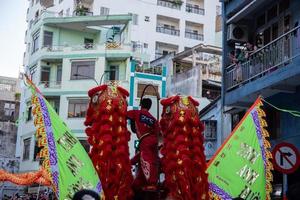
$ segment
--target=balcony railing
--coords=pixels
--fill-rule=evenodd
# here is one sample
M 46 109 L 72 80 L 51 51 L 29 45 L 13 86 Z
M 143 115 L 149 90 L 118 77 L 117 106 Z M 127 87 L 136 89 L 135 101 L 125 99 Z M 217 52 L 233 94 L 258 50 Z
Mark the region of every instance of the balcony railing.
M 185 31 L 185 37 L 187 38 L 203 41 L 204 39 L 204 35 L 202 34 L 195 33 L 193 32 Z
M 295 28 L 279 37 L 273 41 L 251 54 L 245 61 L 238 64 L 233 64 L 229 66 L 225 69 L 225 82 L 226 90 L 228 91 L 240 85 L 253 81 L 270 73 L 278 69 L 287 65 L 292 62 L 292 60 L 300 55 L 300 49 L 299 51 L 300 44 L 299 39 L 300 35 L 299 32 L 300 26 L 295 27 Z
M 73 15 L 74 16 L 93 16 L 93 12 L 87 11 L 83 11 L 79 10 L 78 12 L 78 10 L 74 10 Z
M 162 75 L 162 66 L 156 66 L 152 67 L 144 66 L 140 66 L 136 65 L 135 68 L 135 72 L 144 73 L 158 75 Z
M 181 4 L 179 3 L 173 2 L 175 1 L 162 0 L 158 0 L 157 3 L 157 5 L 170 8 L 175 9 L 176 9 L 180 10 L 181 8 Z
M 178 36 L 180 35 L 180 30 L 171 28 L 163 27 L 156 27 L 156 31 L 162 33 L 171 35 Z
M 193 13 L 201 15 L 204 15 L 205 14 L 205 10 L 202 8 L 200 8 L 197 6 L 190 4 L 187 3 L 186 6 L 186 12 Z
M 44 88 L 50 88 L 54 89 L 57 88 L 61 88 L 61 81 L 41 81 L 40 83 L 39 81 L 39 86 L 42 86 Z

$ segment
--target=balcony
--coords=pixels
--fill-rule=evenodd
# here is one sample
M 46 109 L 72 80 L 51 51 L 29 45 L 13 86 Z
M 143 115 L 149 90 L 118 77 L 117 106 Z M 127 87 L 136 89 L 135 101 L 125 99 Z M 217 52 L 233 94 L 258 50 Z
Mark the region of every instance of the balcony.
M 299 34 L 300 26 L 298 26 L 286 33 L 249 55 L 244 61 L 237 64 L 233 64 L 224 69 L 225 79 L 225 91 L 226 89 L 225 101 L 226 105 L 242 104 L 248 101 L 253 101 L 257 94 L 262 94 L 265 98 L 280 92 L 286 92 L 290 93 L 295 91 L 295 87 L 299 86 L 300 74 L 300 70 L 299 66 L 300 60 L 299 58 L 300 52 Z
M 203 15 L 205 14 L 205 10 L 202 8 L 201 8 L 197 5 L 195 5 L 187 3 L 186 6 L 186 12 L 191 13 L 200 14 L 198 15 Z
M 107 58 L 108 57 L 113 57 L 126 58 L 131 56 L 131 44 L 121 43 L 115 43 L 117 44 L 109 43 L 101 43 L 97 44 L 90 44 L 68 45 L 59 45 L 45 46 L 40 49 L 36 52 L 30 57 L 29 65 L 35 62 L 39 59 L 45 59 L 49 58 L 56 59 L 60 59 L 64 57 L 64 56 L 68 56 L 82 54 L 87 54 L 98 55 L 105 54 Z
M 151 67 L 147 66 L 142 66 L 136 65 L 135 68 L 135 72 L 142 73 L 157 75 L 162 75 L 162 66 L 155 66 Z
M 185 36 L 186 38 L 198 40 L 203 41 L 204 39 L 204 35 L 202 34 L 200 34 L 188 31 L 187 29 L 185 32 Z
M 45 89 L 47 88 L 52 89 L 60 89 L 61 87 L 61 82 L 59 81 L 43 81 L 39 82 L 38 86 L 40 87 L 38 88 Z
M 178 36 L 180 35 L 180 30 L 166 27 L 156 27 L 156 30 L 157 32 L 171 35 Z
M 91 12 L 87 10 L 74 10 L 73 15 L 74 16 L 93 16 L 93 12 Z
M 239 65 L 233 64 L 226 68 L 226 90 L 228 91 L 238 86 L 254 80 L 261 77 L 265 76 L 275 71 L 280 68 L 285 66 L 291 63 L 292 59 L 300 55 L 300 52 L 293 52 L 292 43 L 295 42 L 294 38 L 295 32 L 297 32 L 300 27 L 296 27 L 296 28 L 283 35 L 260 49 L 251 54 L 247 60 Z
M 181 9 L 182 1 L 176 1 L 162 0 L 158 0 L 157 3 L 157 5 L 170 8 L 179 10 Z

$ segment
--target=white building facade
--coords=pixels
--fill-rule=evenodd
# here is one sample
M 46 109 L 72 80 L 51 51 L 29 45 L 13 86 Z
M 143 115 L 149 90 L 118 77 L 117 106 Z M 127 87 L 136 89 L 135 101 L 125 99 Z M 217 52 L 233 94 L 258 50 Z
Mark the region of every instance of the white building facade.
M 130 13 L 133 14 L 132 41 L 137 47 L 141 48 L 145 51 L 148 51 L 151 56 L 151 60 L 171 52 L 180 52 L 186 49 L 194 46 L 200 43 L 216 45 L 216 29 L 215 31 L 216 16 L 220 14 L 220 5 L 219 0 L 124 0 L 120 1 L 114 0 L 40 0 L 43 6 L 40 6 L 39 0 L 29 0 L 32 6 L 29 10 L 28 18 L 28 22 L 33 19 L 37 11 L 41 12 L 45 8 L 65 16 L 72 15 L 76 12 L 76 6 L 79 4 L 83 6 L 89 15 L 103 15 L 126 14 Z
M 215 25 L 215 18 L 219 5 L 218 0 L 187 0 L 183 1 L 151 0 L 124 0 L 120 1 L 104 0 L 30 0 L 26 19 L 28 23 L 28 28 L 25 35 L 26 50 L 24 54 L 23 64 L 27 73 L 70 128 L 87 148 L 86 137 L 83 124 L 86 108 L 88 102 L 87 91 L 96 85 L 93 79 L 104 82 L 116 81 L 130 92 L 130 96 L 128 100 L 129 108 L 138 108 L 141 90 L 148 84 L 153 84 L 157 89 L 163 98 L 166 94 L 166 65 L 158 69 L 153 69 L 145 64 L 151 60 L 171 52 L 178 52 L 200 43 L 215 44 Z M 20 107 L 20 112 L 17 143 L 16 156 L 20 158 L 20 171 L 30 171 L 38 169 L 39 163 L 36 157 L 38 149 L 34 135 L 35 130 L 31 113 L 30 91 L 23 86 Z M 135 149 L 131 148 L 132 154 Z

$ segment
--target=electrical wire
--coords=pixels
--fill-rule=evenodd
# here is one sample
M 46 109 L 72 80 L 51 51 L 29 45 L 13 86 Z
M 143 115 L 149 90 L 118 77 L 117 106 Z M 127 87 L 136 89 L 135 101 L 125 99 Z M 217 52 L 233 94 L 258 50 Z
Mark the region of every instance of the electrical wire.
M 279 111 L 283 112 L 288 113 L 295 117 L 300 117 L 300 111 L 292 110 L 291 110 L 280 108 L 272 104 L 263 98 L 261 98 L 261 100 L 270 106 Z

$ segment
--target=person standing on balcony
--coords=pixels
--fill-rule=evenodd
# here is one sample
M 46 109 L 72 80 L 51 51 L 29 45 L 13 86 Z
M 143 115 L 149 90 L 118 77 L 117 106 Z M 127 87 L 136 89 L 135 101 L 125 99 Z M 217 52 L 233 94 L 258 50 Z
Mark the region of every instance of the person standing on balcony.
M 139 140 L 139 151 L 131 160 L 132 165 L 138 164 L 138 172 L 133 184 L 133 188 L 135 192 L 146 191 L 157 191 L 158 173 L 158 140 L 159 126 L 157 120 L 151 115 L 149 111 L 151 107 L 152 103 L 151 99 L 147 98 L 143 98 L 141 101 L 141 110 L 132 110 L 127 112 L 127 117 L 131 122 L 131 128 L 133 132 L 135 132 Z

